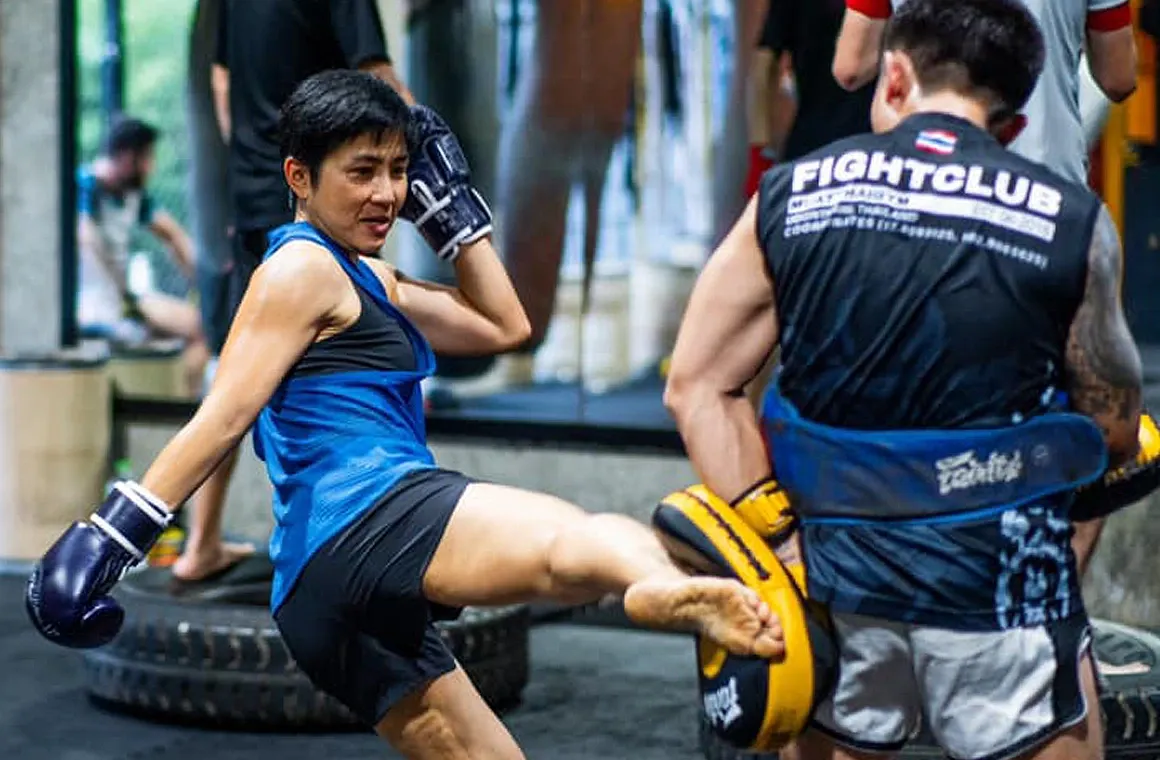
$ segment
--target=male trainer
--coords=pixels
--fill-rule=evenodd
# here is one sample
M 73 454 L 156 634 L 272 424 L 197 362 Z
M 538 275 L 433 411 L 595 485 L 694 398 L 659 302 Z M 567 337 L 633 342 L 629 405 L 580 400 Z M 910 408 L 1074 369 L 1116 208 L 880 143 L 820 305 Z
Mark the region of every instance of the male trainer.
M 1069 538 L 1073 494 L 1136 455 L 1141 412 L 1141 363 L 1120 304 L 1121 254 L 1117 231 L 1098 198 L 1085 187 L 1008 150 L 993 136 L 1010 126 L 1034 88 L 1043 60 L 1043 38 L 1031 13 L 1016 0 L 909 0 L 887 21 L 871 119 L 875 134 L 848 138 L 766 173 L 756 196 L 699 276 L 677 340 L 665 399 L 706 488 L 738 506 L 767 497 L 774 475 L 793 506 L 783 516 L 797 524 L 780 554 L 792 568 L 799 541 L 808 598 L 828 608 L 839 662 L 835 681 L 819 695 L 810 727 L 790 749 L 800 759 L 893 755 L 914 733 L 923 714 L 936 741 L 953 758 L 1098 758 L 1103 745 L 1089 626 Z M 766 395 L 761 422 L 740 392 L 776 346 L 781 348 L 781 370 Z M 736 714 L 752 714 L 768 693 L 738 692 Z
M 1026 125 L 1009 146 L 1012 150 L 1044 164 L 1074 182 L 1087 182 L 1089 146 L 1101 131 L 1106 101 L 1122 102 L 1136 89 L 1137 57 L 1129 0 L 1021 0 L 1036 18 L 1045 40 L 1045 60 L 1043 72 L 1024 109 Z M 891 12 L 907 0 L 846 0 L 846 10 L 833 62 L 834 77 L 846 89 L 854 89 L 871 80 L 877 69 L 883 28 Z M 1097 519 L 1077 522 L 1073 542 L 1082 575 L 1087 569 L 1104 523 Z M 1080 57 L 1086 49 L 1086 73 Z

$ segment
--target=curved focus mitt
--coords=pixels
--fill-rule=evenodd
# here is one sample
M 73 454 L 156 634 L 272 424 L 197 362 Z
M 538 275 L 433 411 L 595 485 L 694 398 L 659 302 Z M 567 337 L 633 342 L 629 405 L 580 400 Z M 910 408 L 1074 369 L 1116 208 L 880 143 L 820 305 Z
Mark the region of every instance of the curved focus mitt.
M 668 495 L 654 510 L 653 523 L 667 549 L 677 561 L 707 573 L 736 578 L 759 594 L 778 618 L 785 638 L 786 655 L 776 660 L 733 655 L 708 640 L 697 638 L 698 675 L 704 711 L 715 733 L 726 742 L 740 749 L 764 752 L 776 751 L 804 731 L 816 704 L 830 692 L 836 675 L 837 651 L 822 609 L 807 601 L 796 577 L 780 562 L 769 545 L 733 507 L 700 485 Z
M 1081 522 L 1101 518 L 1137 502 L 1160 488 L 1160 432 L 1155 419 L 1145 410 L 1141 415 L 1139 430 L 1139 451 L 1135 459 L 1117 468 L 1108 470 L 1101 480 L 1077 490 L 1069 516 L 1072 521 Z

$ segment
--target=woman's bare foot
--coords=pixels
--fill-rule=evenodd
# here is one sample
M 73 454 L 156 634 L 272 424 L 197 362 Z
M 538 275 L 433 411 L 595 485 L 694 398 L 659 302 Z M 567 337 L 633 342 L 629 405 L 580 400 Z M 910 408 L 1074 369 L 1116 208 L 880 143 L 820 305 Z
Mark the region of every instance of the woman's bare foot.
M 227 569 L 253 554 L 256 550 L 253 544 L 226 543 L 222 542 L 202 549 L 191 550 L 187 548 L 174 562 L 171 569 L 174 577 L 182 581 L 193 582 L 203 580 Z
M 778 657 L 784 653 L 784 642 L 780 623 L 756 592 L 736 580 L 695 576 L 691 577 L 643 580 L 629 587 L 624 596 L 624 607 L 631 620 L 649 628 L 688 631 L 701 634 L 736 655 L 754 655 L 767 658 Z

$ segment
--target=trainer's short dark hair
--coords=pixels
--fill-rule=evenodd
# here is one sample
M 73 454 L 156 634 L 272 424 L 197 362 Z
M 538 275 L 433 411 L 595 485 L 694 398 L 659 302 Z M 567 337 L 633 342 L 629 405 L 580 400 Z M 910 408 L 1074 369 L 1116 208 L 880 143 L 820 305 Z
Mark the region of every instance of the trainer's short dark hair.
M 282 156 L 294 158 L 306 165 L 313 181 L 317 181 L 319 169 L 325 158 L 342 145 L 363 135 L 373 135 L 377 139 L 396 134 L 404 139 L 409 148 L 413 147 L 413 128 L 409 108 L 395 90 L 381 80 L 368 73 L 345 69 L 335 69 L 318 73 L 301 82 L 282 106 L 278 126 Z
M 1033 90 L 1044 65 L 1044 40 L 1036 20 L 1019 0 L 907 0 L 890 19 L 884 32 L 883 50 L 905 52 L 913 61 L 920 86 L 927 92 L 949 90 L 986 99 L 990 105 L 992 118 L 1012 115 L 1023 107 Z
M 112 156 L 128 151 L 139 153 L 151 148 L 156 143 L 159 133 L 157 129 L 145 121 L 135 118 L 122 116 L 117 118 L 111 125 L 105 141 L 105 151 L 107 155 Z

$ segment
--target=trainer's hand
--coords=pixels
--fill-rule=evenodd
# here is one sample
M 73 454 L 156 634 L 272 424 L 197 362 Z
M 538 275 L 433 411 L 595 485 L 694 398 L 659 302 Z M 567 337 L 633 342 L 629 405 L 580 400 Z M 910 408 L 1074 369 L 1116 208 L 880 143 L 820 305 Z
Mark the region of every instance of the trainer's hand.
M 445 122 L 430 108 L 418 104 L 411 109 L 416 138 L 412 150 L 408 171 L 409 191 L 405 202 L 399 213 L 400 217 L 412 222 L 440 258 L 452 261 L 458 256 L 462 246 L 480 239 L 492 231 L 492 215 L 484 199 L 470 184 L 470 170 L 458 140 Z
M 1154 418 L 1146 409 L 1141 415 L 1139 429 L 1139 452 L 1135 459 L 1117 468 L 1110 470 L 1099 480 L 1089 486 L 1078 489 L 1069 516 L 1074 522 L 1083 522 L 1101 518 L 1139 501 L 1160 488 L 1160 431 Z
M 173 518 L 164 504 L 137 483 L 123 481 L 116 484 L 98 511 L 86 522 L 75 522 L 55 543 L 33 569 L 26 588 L 26 608 L 33 625 L 49 641 L 72 648 L 92 648 L 105 645 L 113 639 L 123 623 L 124 612 L 108 593 L 130 568 L 142 561 Z

